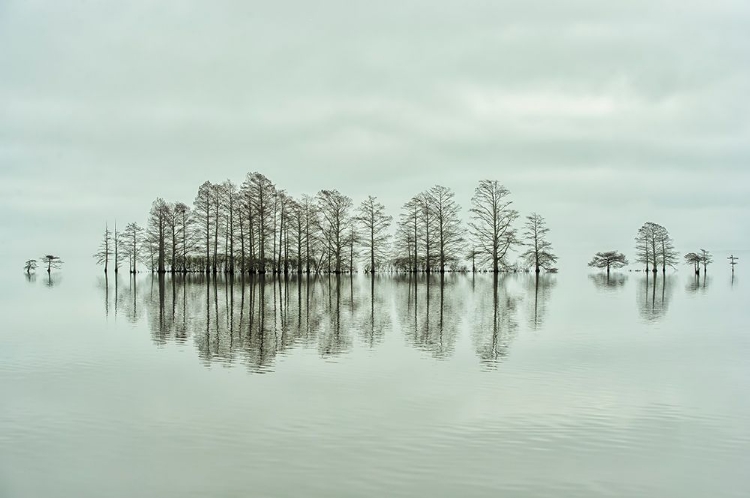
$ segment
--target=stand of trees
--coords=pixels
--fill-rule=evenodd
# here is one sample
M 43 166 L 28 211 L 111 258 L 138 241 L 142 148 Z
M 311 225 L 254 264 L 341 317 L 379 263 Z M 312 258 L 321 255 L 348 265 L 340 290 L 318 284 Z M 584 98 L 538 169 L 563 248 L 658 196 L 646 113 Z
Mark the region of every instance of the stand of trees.
M 140 262 L 156 273 L 272 273 L 277 274 L 346 273 L 361 268 L 367 272 L 391 271 L 437 273 L 464 270 L 467 251 L 471 254 L 472 270 L 506 271 L 512 268 L 507 259 L 510 250 L 526 244 L 526 264 L 538 270 L 549 269 L 556 259 L 546 238 L 547 230 L 541 217 L 533 214 L 532 230 L 523 243 L 517 237 L 514 225 L 519 215 L 511 206 L 510 192 L 495 180 L 480 180 L 473 197 L 468 229 L 462 224 L 460 207 L 451 188 L 437 185 L 415 196 L 406 203 L 392 233 L 393 218 L 386 213 L 386 207 L 371 195 L 355 208 L 351 198 L 335 190 L 321 190 L 314 196 L 303 195 L 296 200 L 261 173 L 253 172 L 238 186 L 228 180 L 221 183 L 204 182 L 198 189 L 192 205 L 157 198 L 152 204 L 146 227 L 130 222 L 122 233 L 113 235 L 106 227 L 96 259 L 107 272 L 113 258 L 116 269 L 121 258 L 127 260 L 129 273 L 136 273 Z
M 712 256 L 709 252 L 704 249 L 699 250 L 701 251 L 687 253 L 684 257 L 686 263 L 693 265 L 695 275 L 699 275 L 701 264 L 704 270 L 704 274 L 708 273 L 707 272 L 707 266 L 713 262 Z
M 667 229 L 661 225 L 651 222 L 647 222 L 640 228 L 636 237 L 636 249 L 637 261 L 645 264 L 645 270 L 657 273 L 659 266 L 665 274 L 667 266 L 675 267 L 677 260 L 677 253 L 674 248 L 673 242 Z

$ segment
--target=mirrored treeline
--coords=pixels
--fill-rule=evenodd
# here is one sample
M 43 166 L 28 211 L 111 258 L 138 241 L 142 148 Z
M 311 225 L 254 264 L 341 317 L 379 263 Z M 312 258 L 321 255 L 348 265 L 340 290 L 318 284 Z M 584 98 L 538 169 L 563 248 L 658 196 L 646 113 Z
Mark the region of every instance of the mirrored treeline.
M 363 276 L 348 275 L 235 277 L 228 275 L 189 274 L 185 275 L 155 275 L 140 279 L 134 276 L 124 279 L 100 277 L 97 284 L 102 296 L 105 316 L 134 323 L 144 320 L 156 346 L 193 341 L 203 362 L 245 363 L 251 371 L 264 372 L 272 366 L 277 356 L 297 348 L 314 349 L 322 358 L 333 358 L 347 353 L 356 342 L 367 348 L 378 348 L 392 331 L 399 333 L 406 344 L 436 359 L 450 358 L 462 330 L 468 327 L 478 359 L 488 366 L 502 361 L 522 322 L 532 329 L 542 329 L 548 300 L 556 282 L 551 275 L 500 275 L 410 274 Z

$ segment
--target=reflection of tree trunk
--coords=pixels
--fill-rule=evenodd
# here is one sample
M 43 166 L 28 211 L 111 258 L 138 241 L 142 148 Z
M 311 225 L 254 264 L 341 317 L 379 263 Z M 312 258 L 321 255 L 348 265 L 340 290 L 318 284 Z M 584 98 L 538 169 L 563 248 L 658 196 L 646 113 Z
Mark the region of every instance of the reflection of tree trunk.
M 205 282 L 206 292 L 206 325 L 205 336 L 206 352 L 210 357 L 210 312 L 211 308 L 210 301 L 210 288 L 211 286 L 209 273 L 207 271 L 206 284 Z
M 105 275 L 105 316 L 109 317 L 109 308 L 108 289 L 108 278 L 106 272 Z M 50 286 L 51 284 L 51 278 L 50 280 Z
M 371 298 L 370 331 L 370 347 L 372 348 L 374 345 L 375 313 L 375 278 L 374 273 L 371 276 Z
M 217 278 L 216 274 L 213 279 L 214 308 L 216 328 L 215 335 L 215 342 L 214 353 L 216 356 L 219 352 L 220 342 L 220 325 L 219 316 L 218 293 L 218 283 Z
M 499 334 L 499 298 L 498 294 L 499 290 L 499 274 L 495 272 L 493 275 L 493 330 L 491 348 L 491 358 L 496 358 L 498 355 L 497 350 Z
M 539 323 L 538 322 L 538 308 L 539 286 L 539 274 L 537 274 L 535 278 L 535 290 L 534 313 L 534 329 L 538 328 Z
M 439 317 L 440 315 L 439 324 L 439 340 L 441 352 L 443 349 L 443 339 L 444 317 L 444 275 L 441 270 L 440 279 L 440 304 Z
M 165 277 L 163 273 L 159 273 L 157 279 L 158 277 L 158 285 L 159 313 L 159 331 L 161 334 L 165 334 L 165 322 L 164 318 L 165 298 Z
M 341 283 L 340 276 L 337 272 L 336 279 L 336 304 L 335 327 L 335 338 L 336 350 L 338 350 L 340 342 L 340 318 L 341 296 L 340 297 Z

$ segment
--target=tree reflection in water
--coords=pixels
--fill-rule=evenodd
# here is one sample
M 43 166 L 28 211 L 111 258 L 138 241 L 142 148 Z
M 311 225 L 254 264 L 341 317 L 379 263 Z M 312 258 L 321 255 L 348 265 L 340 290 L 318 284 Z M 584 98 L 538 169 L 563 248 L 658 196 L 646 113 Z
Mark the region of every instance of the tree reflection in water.
M 670 303 L 673 290 L 673 276 L 661 274 L 651 274 L 647 272 L 640 281 L 637 287 L 637 296 L 639 311 L 641 315 L 646 321 L 653 322 L 660 320 L 666 313 Z

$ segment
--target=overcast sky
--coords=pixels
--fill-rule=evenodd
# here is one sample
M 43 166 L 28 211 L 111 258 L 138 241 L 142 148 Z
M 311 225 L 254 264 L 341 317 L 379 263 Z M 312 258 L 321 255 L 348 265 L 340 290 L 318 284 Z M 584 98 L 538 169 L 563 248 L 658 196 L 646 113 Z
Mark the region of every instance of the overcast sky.
M 153 198 L 192 203 L 198 186 L 205 180 L 241 182 L 248 171 L 261 171 L 294 196 L 333 187 L 359 201 L 369 194 L 378 196 L 395 215 L 409 197 L 437 183 L 453 187 L 466 215 L 475 183 L 485 177 L 505 183 L 522 215 L 535 210 L 549 219 L 551 241 L 569 265 L 584 265 L 593 250 L 617 248 L 632 256 L 635 231 L 645 220 L 659 222 L 669 228 L 681 253 L 707 246 L 717 251 L 750 248 L 750 4 L 745 0 L 699 2 L 639 0 L 615 1 L 356 1 L 70 1 L 0 0 L 0 253 L 17 267 L 27 258 L 51 251 L 90 265 L 105 221 L 144 221 Z

